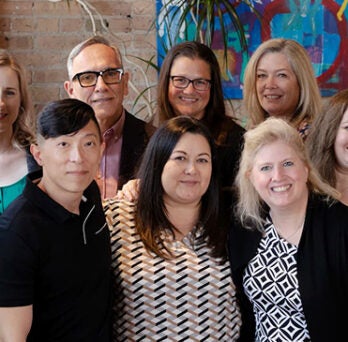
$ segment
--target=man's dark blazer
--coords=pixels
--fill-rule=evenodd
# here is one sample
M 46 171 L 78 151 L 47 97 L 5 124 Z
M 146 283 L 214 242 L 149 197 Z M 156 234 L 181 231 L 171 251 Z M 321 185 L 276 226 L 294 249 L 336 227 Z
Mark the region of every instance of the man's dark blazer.
M 137 167 L 138 166 L 149 139 L 153 132 L 154 132 L 155 128 L 149 124 L 137 118 L 133 115 L 126 111 L 125 112 L 125 120 L 123 130 L 123 139 L 121 152 L 120 167 L 118 183 L 118 189 L 121 189 L 124 184 L 129 180 L 134 178 L 136 173 Z

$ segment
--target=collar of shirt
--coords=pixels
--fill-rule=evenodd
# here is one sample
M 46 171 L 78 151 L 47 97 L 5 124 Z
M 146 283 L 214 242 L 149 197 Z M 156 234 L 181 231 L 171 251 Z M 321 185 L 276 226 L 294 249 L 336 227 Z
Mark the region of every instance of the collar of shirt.
M 123 111 L 120 117 L 113 126 L 106 130 L 103 134 L 103 138 L 105 142 L 109 141 L 113 138 L 116 142 L 122 135 L 125 119 L 125 112 L 124 108 Z

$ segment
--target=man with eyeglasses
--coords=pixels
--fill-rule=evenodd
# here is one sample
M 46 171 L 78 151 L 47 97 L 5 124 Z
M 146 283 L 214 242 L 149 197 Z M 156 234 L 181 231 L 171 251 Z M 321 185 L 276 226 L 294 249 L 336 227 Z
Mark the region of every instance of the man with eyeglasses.
M 102 132 L 105 145 L 105 149 L 96 179 L 101 192 L 102 198 L 114 197 L 119 189 L 129 180 L 133 178 L 137 162 L 140 158 L 146 146 L 149 136 L 154 130 L 152 126 L 137 118 L 125 110 L 123 103 L 124 98 L 128 93 L 128 84 L 129 74 L 124 71 L 120 51 L 109 43 L 104 37 L 95 36 L 82 42 L 73 48 L 68 57 L 67 65 L 69 80 L 64 82 L 65 89 L 70 97 L 78 99 L 91 105 L 94 110 Z

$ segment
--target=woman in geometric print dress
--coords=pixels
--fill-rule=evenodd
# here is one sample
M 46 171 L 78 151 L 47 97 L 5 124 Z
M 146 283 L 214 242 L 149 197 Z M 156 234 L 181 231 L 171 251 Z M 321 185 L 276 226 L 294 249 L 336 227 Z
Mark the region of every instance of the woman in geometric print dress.
M 231 226 L 229 238 L 229 254 L 233 278 L 236 286 L 242 317 L 240 341 L 347 341 L 348 303 L 348 207 L 338 201 L 339 193 L 329 185 L 323 182 L 307 156 L 302 139 L 293 127 L 281 119 L 269 118 L 255 128 L 247 132 L 239 170 L 236 180 L 238 191 L 238 204 L 236 210 L 236 220 Z
M 182 116 L 170 119 L 157 130 L 149 142 L 141 163 L 138 176 L 143 180 L 140 184 L 138 201 L 134 203 L 112 199 L 106 200 L 104 204 L 108 222 L 111 230 L 113 267 L 115 282 L 115 294 L 113 336 L 114 341 L 235 341 L 239 334 L 240 319 L 229 264 L 227 260 L 226 231 L 219 222 L 219 192 L 216 157 L 213 140 L 204 125 L 194 118 Z

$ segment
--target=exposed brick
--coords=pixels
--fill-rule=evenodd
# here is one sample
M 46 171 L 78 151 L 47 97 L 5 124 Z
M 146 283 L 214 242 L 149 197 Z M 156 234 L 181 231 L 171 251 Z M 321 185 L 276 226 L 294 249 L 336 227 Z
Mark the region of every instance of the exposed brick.
M 50 101 L 55 100 L 59 98 L 59 87 L 57 86 L 50 87 L 50 86 L 43 84 L 41 85 L 32 85 L 30 88 L 32 94 L 35 98 L 37 103 L 42 103 L 40 104 L 46 103 Z
M 12 36 L 8 35 L 8 44 L 7 48 L 11 50 L 21 49 L 26 50 L 30 49 L 29 50 L 33 48 L 33 36 L 26 36 L 14 35 Z
M 66 68 L 62 69 L 58 69 L 54 70 L 54 69 L 47 70 L 47 68 L 43 70 L 38 70 L 34 72 L 33 73 L 33 82 L 36 83 L 56 83 L 59 85 L 63 84 L 66 79 L 68 78 Z
M 33 2 L 35 1 L 10 1 L 4 0 L 6 1 L 1 0 L 3 1 L 0 1 L 0 12 L 2 16 L 9 15 L 7 16 L 12 16 L 17 15 L 15 16 L 22 15 L 32 15 L 32 10 Z
M 59 2 L 51 2 L 47 0 L 45 1 L 33 1 L 34 5 L 33 6 L 33 16 L 51 16 L 59 17 L 63 15 L 66 16 L 72 16 L 77 15 L 81 13 L 81 6 L 77 2 L 73 1 L 69 1 L 69 6 L 67 1 L 63 0 Z
M 51 18 L 39 18 L 37 19 L 36 32 L 44 32 L 48 33 L 49 32 L 58 32 L 59 30 L 59 19 L 50 17 Z
M 95 1 L 90 1 L 91 4 L 97 9 L 100 14 L 107 16 L 124 16 L 131 15 L 134 4 L 133 1 L 125 1 L 115 0 L 103 1 L 97 0 Z M 144 1 L 144 3 L 148 2 L 150 1 Z
M 87 19 L 81 16 L 80 17 L 70 18 L 64 18 L 64 17 L 60 19 L 59 27 L 59 31 L 63 33 L 65 32 L 69 33 L 74 32 L 81 32 L 81 30 L 85 27 L 85 23 Z
M 12 21 L 12 29 L 13 31 L 22 32 L 35 32 L 37 28 L 36 25 L 34 17 L 30 16 L 32 17 L 18 18 L 13 18 Z
M 10 18 L 0 18 L 0 30 L 1 32 L 8 31 L 10 30 L 10 26 L 11 22 Z

